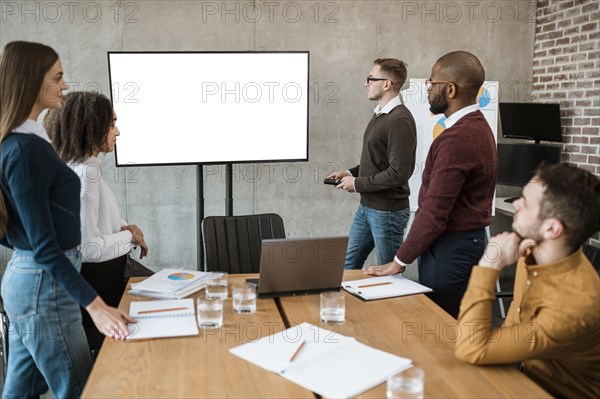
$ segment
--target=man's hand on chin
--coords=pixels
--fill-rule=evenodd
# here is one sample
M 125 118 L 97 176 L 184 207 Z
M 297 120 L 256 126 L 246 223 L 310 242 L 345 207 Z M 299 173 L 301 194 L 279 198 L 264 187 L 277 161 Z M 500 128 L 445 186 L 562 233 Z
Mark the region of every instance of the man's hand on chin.
M 363 271 L 365 274 L 379 276 L 385 276 L 392 275 L 405 272 L 406 267 L 402 266 L 394 261 L 384 265 L 374 266 L 363 268 Z
M 483 255 L 478 264 L 480 267 L 491 268 L 500 271 L 507 266 L 517 262 L 519 256 L 525 255 L 527 249 L 535 247 L 538 244 L 532 239 L 523 239 L 517 234 L 513 232 L 504 232 L 491 238 L 485 250 Z

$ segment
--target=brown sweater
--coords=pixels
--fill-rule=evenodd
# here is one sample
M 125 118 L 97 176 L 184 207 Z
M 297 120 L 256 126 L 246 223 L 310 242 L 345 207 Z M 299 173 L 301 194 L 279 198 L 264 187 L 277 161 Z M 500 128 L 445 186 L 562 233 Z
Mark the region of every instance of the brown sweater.
M 419 207 L 407 238 L 397 253 L 397 259 L 409 265 L 428 248 L 438 236 L 446 232 L 456 232 L 473 230 L 483 228 L 491 223 L 492 202 L 495 190 L 497 166 L 496 145 L 491 130 L 481 111 L 475 111 L 464 116 L 451 127 L 447 129 L 433 142 L 427 157 L 418 201 Z
M 409 206 L 409 199 L 410 191 L 408 181 L 412 174 L 415 166 L 416 138 L 416 127 L 414 119 L 406 106 L 398 105 L 387 114 L 374 115 L 367 127 L 364 136 L 360 165 L 350 169 L 350 173 L 355 177 L 355 188 L 361 197 L 361 204 L 380 211 L 399 211 Z

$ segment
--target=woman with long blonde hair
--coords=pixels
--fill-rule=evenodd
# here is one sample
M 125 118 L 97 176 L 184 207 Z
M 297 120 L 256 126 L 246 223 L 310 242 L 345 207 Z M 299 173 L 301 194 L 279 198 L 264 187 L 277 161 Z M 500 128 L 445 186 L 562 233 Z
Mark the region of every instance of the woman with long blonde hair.
M 81 258 L 79 251 L 80 239 L 80 182 L 78 177 L 57 155 L 44 128 L 36 122 L 42 110 L 61 108 L 62 92 L 67 89 L 63 76 L 62 65 L 56 52 L 43 44 L 17 41 L 9 43 L 0 50 L 0 183 L 1 189 L 0 212 L 0 233 L 2 244 L 15 249 L 2 279 L 1 291 L 5 309 L 11 323 L 7 374 L 2 397 L 36 397 L 50 389 L 56 398 L 80 397 L 91 368 L 92 361 L 81 322 L 80 306 L 86 309 L 101 333 L 119 339 L 124 339 L 128 332 L 127 323 L 135 321 L 120 310 L 107 306 L 80 274 Z

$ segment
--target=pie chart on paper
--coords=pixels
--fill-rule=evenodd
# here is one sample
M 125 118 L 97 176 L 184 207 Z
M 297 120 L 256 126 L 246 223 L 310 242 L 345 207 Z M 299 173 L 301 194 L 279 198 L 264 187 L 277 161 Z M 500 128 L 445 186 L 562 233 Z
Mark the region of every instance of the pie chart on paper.
M 187 273 L 174 273 L 169 275 L 168 274 L 168 279 L 176 281 L 189 280 L 193 278 L 194 276 L 193 274 Z

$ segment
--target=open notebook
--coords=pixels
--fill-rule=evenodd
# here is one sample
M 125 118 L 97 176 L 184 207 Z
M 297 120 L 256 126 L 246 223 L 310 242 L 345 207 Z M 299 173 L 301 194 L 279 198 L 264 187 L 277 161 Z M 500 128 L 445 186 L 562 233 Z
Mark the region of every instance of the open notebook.
M 128 340 L 173 337 L 198 335 L 199 331 L 196 322 L 193 299 L 184 299 L 180 300 L 166 300 L 135 302 L 131 302 L 129 315 L 138 321 L 129 325 L 130 334 L 125 338 Z
M 411 367 L 411 360 L 378 350 L 358 342 L 355 338 L 346 336 L 306 323 L 304 323 L 275 334 L 231 349 L 230 352 L 267 370 L 274 372 L 291 381 L 324 397 L 344 398 L 353 397 L 385 381 L 390 376 Z M 294 361 L 289 360 L 295 355 Z
M 391 276 L 377 277 L 351 281 L 346 281 L 342 283 L 342 287 L 347 291 L 366 300 L 372 300 L 432 292 L 432 289 L 406 278 L 401 274 L 397 274 Z

